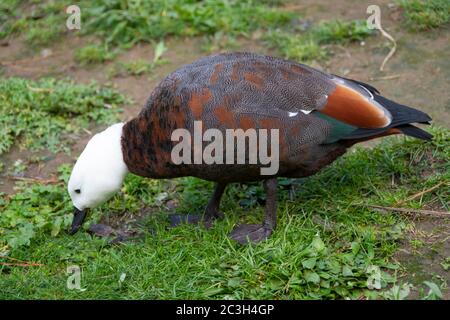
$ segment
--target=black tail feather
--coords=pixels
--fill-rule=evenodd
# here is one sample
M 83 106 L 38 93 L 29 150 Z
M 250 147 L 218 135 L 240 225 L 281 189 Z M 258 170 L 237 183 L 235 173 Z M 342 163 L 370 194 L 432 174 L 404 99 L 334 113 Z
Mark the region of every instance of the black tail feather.
M 415 126 L 411 125 L 411 123 L 415 123 L 430 124 L 431 118 L 425 113 L 419 110 L 400 104 L 374 93 L 374 99 L 389 111 L 392 116 L 392 121 L 389 126 L 377 129 L 372 129 L 358 128 L 349 135 L 344 138 L 346 140 L 360 139 L 365 140 L 370 137 L 379 135 L 392 128 L 396 128 L 406 135 L 425 140 L 431 140 L 433 136 L 427 132 Z
M 433 137 L 431 134 L 417 127 L 407 124 L 409 125 L 404 125 L 397 127 L 403 134 L 420 139 L 428 141 L 431 141 Z
M 375 94 L 374 96 L 375 100 L 387 109 L 391 114 L 393 118 L 391 123 L 389 127 L 393 128 L 403 124 L 416 123 L 426 123 L 432 120 L 430 116 L 423 112 L 419 110 L 403 105 L 397 103 L 382 96 Z

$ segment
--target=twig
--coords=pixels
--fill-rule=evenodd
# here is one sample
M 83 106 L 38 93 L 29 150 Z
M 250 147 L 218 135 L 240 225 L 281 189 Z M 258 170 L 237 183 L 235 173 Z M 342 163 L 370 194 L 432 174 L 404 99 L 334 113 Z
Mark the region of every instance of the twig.
M 393 44 L 394 45 L 388 54 L 383 61 L 380 67 L 380 71 L 383 71 L 385 66 L 387 62 L 394 54 L 396 50 L 397 46 L 396 40 L 388 33 L 382 28 L 381 24 L 378 25 L 380 31 L 383 36 L 390 40 Z
M 0 262 L 0 265 L 5 266 L 15 266 L 28 267 L 43 266 L 42 264 L 32 263 L 12 263 Z
M 280 7 L 279 10 L 283 11 L 287 11 L 302 10 L 311 5 L 305 4 L 299 4 L 297 5 L 289 5 L 285 7 Z
M 446 182 L 442 181 L 441 182 L 434 186 L 430 188 L 423 191 L 417 193 L 409 197 L 408 198 L 397 202 L 395 205 L 399 205 L 412 200 L 423 195 L 432 191 L 433 191 L 438 188 Z
M 83 131 L 89 135 L 92 135 L 92 132 L 85 128 L 82 128 Z
M 50 93 L 54 91 L 53 89 L 49 88 L 36 88 L 32 87 L 27 84 L 27 86 L 30 91 L 37 92 L 41 92 Z
M 0 265 L 9 266 L 21 266 L 25 267 L 36 266 L 44 266 L 43 264 L 31 262 L 25 261 L 18 259 L 10 257 L 2 256 L 4 257 L 0 257 L 1 258 L 8 259 L 13 261 L 17 261 L 17 263 L 1 262 L 0 261 Z
M 406 208 L 386 207 L 375 205 L 366 205 L 369 207 L 381 210 L 382 211 L 393 211 L 407 213 L 416 213 L 426 215 L 449 216 L 450 218 L 450 212 L 442 211 L 425 210 Z
M 372 81 L 381 80 L 391 80 L 396 79 L 401 77 L 403 75 L 389 75 L 391 76 L 377 77 L 372 77 L 368 79 Z
M 37 182 L 43 184 L 56 184 L 60 181 L 55 178 L 49 179 L 44 179 L 36 177 L 24 177 L 8 176 L 8 179 L 22 181 L 33 182 Z

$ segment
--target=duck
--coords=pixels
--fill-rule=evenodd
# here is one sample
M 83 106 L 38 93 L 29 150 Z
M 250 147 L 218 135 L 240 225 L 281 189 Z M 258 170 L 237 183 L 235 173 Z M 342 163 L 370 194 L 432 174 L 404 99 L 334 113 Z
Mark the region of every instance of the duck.
M 214 182 L 214 190 L 202 216 L 202 221 L 211 222 L 225 217 L 220 210 L 221 198 L 228 184 L 262 181 L 266 197 L 263 222 L 259 224 L 237 224 L 228 236 L 242 244 L 255 243 L 268 239 L 277 227 L 277 177 L 300 178 L 311 176 L 337 159 L 355 144 L 381 137 L 400 134 L 428 141 L 433 140 L 431 134 L 413 124 L 430 124 L 430 116 L 421 111 L 385 98 L 376 88 L 363 82 L 328 73 L 294 61 L 248 52 L 231 52 L 203 57 L 172 72 L 155 87 L 140 113 L 129 121 L 114 124 L 91 138 L 75 163 L 68 182 L 68 191 L 74 207 L 74 216 L 69 233 L 74 234 L 80 229 L 89 210 L 104 203 L 120 190 L 126 176 L 130 174 L 153 179 L 167 179 L 190 176 Z M 214 159 L 195 161 L 210 142 L 223 141 L 229 130 L 246 134 L 252 131 L 266 133 L 250 147 L 250 142 L 239 153 L 236 146 L 217 143 L 210 154 Z M 253 156 L 266 147 L 276 165 L 274 170 L 261 170 L 269 165 Z M 181 159 L 174 157 L 174 149 L 180 149 L 181 141 L 185 141 Z M 203 140 L 192 138 L 199 129 L 204 138 L 208 130 L 213 133 Z M 223 161 L 225 153 L 233 161 Z M 276 143 L 263 143 L 264 137 Z

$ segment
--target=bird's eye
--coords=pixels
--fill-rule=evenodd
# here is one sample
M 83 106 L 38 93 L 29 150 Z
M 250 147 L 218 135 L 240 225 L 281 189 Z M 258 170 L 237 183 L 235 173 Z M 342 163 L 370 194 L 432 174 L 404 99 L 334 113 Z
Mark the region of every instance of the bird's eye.
M 75 191 L 75 193 L 79 194 L 82 192 L 80 191 L 82 190 L 78 189 L 73 190 Z

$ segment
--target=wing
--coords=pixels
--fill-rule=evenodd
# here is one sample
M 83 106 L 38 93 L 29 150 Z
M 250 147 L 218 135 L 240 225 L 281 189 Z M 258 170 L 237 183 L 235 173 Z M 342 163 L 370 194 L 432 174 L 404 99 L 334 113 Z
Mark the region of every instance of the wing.
M 376 129 L 387 127 L 392 120 L 391 113 L 373 98 L 378 90 L 363 83 L 335 76 L 295 62 L 249 53 L 231 53 L 215 55 L 203 58 L 174 72 L 170 77 L 176 85 L 174 94 L 179 96 L 194 120 L 203 120 L 206 127 L 237 128 L 249 128 L 298 127 L 299 136 L 297 140 L 305 142 L 305 136 L 316 143 L 336 141 L 359 128 Z
M 196 100 L 201 95 L 200 100 L 217 104 L 233 103 L 232 109 L 234 113 L 250 113 L 262 115 L 269 115 L 279 110 L 287 112 L 291 115 L 299 112 L 306 114 L 316 111 L 332 118 L 353 126 L 363 128 L 380 128 L 389 125 L 391 118 L 390 113 L 374 99 L 373 93 L 378 91 L 374 88 L 362 83 L 327 74 L 307 66 L 290 61 L 248 53 L 232 53 L 212 56 L 204 58 L 177 71 L 179 77 L 182 81 L 183 87 L 188 87 Z M 211 94 L 211 99 L 203 99 Z M 198 102 L 191 105 L 198 107 Z M 200 113 L 197 107 L 195 114 Z M 202 111 L 207 106 L 202 106 Z

